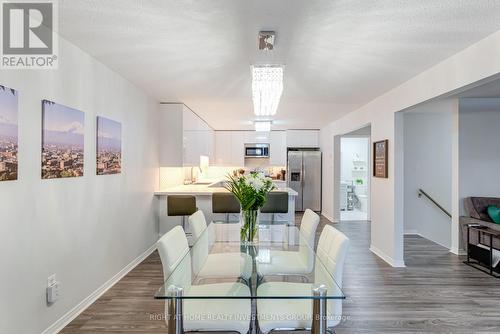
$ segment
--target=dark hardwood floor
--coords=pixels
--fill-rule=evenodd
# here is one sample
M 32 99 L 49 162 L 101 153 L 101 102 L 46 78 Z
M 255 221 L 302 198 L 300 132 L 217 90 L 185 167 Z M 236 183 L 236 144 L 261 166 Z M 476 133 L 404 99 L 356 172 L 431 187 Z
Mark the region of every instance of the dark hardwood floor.
M 352 239 L 344 274 L 344 289 L 347 299 L 343 305 L 343 314 L 347 319 L 334 329 L 338 333 L 500 333 L 500 281 L 463 264 L 462 259 L 452 254 L 442 247 L 418 236 L 405 236 L 405 256 L 406 268 L 392 268 L 369 251 L 370 239 L 370 222 L 344 222 L 333 225 Z M 154 252 L 64 329 L 61 333 L 99 333 L 103 332 L 122 333 L 166 333 L 163 311 L 165 303 L 153 299 L 154 292 L 162 283 L 162 270 L 158 253 Z M 318 235 L 328 221 L 322 217 Z

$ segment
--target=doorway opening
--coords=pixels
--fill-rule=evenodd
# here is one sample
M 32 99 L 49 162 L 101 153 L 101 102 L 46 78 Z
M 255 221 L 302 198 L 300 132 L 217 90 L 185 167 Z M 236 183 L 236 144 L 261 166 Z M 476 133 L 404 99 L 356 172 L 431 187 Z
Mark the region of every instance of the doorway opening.
M 340 137 L 340 166 L 339 198 L 340 221 L 366 221 L 370 219 L 370 193 L 371 167 L 370 163 L 371 133 L 371 127 L 369 126 L 344 135 Z
M 451 248 L 452 226 L 451 214 L 452 210 L 452 189 L 453 181 L 452 177 L 453 161 L 453 122 L 457 103 L 452 99 L 443 99 L 422 104 L 397 114 L 400 118 L 398 130 L 402 131 L 401 150 L 402 165 L 400 171 L 402 171 L 402 198 L 401 207 L 405 240 L 404 246 L 407 251 L 417 249 L 413 246 L 422 244 L 438 252 L 447 251 Z

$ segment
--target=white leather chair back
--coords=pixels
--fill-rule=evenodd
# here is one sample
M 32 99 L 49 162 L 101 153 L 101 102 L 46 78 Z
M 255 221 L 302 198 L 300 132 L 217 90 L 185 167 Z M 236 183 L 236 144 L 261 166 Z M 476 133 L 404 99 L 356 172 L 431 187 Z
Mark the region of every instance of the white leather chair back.
M 302 218 L 300 228 L 301 235 L 306 239 L 304 241 L 308 243 L 311 248 L 314 248 L 317 227 L 318 227 L 320 219 L 319 215 L 307 208 Z
M 341 232 L 329 225 L 326 225 L 321 234 L 316 252 L 318 260 L 326 267 L 326 272 L 316 261 L 315 272 L 315 278 L 317 283 L 331 282 L 330 284 L 326 284 L 327 289 L 332 292 L 342 287 L 342 283 L 343 269 L 349 246 L 349 239 Z M 337 300 L 329 299 L 327 309 L 329 318 L 328 323 L 328 327 L 335 326 L 340 322 L 340 318 L 342 314 L 342 300 Z M 329 275 L 334 277 L 336 284 L 332 281 Z
M 342 286 L 342 282 L 343 268 L 349 245 L 349 239 L 341 232 L 330 225 L 326 225 L 321 234 L 316 253 L 319 259 L 326 267 L 328 271 L 335 279 L 340 288 Z
M 188 287 L 191 283 L 191 262 L 188 243 L 184 230 L 181 226 L 177 226 L 161 237 L 157 243 L 157 247 L 162 263 L 164 278 L 165 281 L 169 277 L 170 283 L 183 287 Z M 171 276 L 175 268 L 175 277 L 171 277 Z
M 313 271 L 314 261 L 314 247 L 316 235 L 316 231 L 319 224 L 320 218 L 316 213 L 309 209 L 306 209 L 302 218 L 300 228 L 300 237 L 299 250 L 302 261 L 306 264 L 309 271 Z
M 204 266 L 206 261 L 208 257 L 210 247 L 213 242 L 211 235 L 214 234 L 213 231 L 207 231 L 207 225 L 205 217 L 202 211 L 198 209 L 198 211 L 191 215 L 188 220 L 195 241 L 191 249 L 192 264 L 192 268 L 195 275 L 197 275 Z
M 188 218 L 188 221 L 195 241 L 198 240 L 203 233 L 207 227 L 207 225 L 205 217 L 202 211 L 198 210 Z

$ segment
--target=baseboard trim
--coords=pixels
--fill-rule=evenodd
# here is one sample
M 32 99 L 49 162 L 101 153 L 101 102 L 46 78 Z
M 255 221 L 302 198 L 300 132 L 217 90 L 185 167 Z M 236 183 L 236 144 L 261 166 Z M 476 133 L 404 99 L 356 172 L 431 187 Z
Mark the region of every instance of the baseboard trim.
M 337 219 L 337 221 L 330 216 L 322 212 L 321 215 L 326 218 L 326 219 L 332 223 L 337 223 L 339 222 Z
M 467 254 L 466 250 L 455 248 L 451 248 L 450 251 L 451 253 L 456 255 L 461 256 L 467 255 Z
M 438 242 L 424 235 L 423 235 L 415 230 L 408 230 L 404 232 L 404 235 L 415 235 L 419 236 L 436 244 L 447 249 L 451 252 L 453 253 L 453 251 L 449 247 Z
M 59 332 L 87 308 L 107 291 L 140 263 L 157 249 L 156 243 L 149 248 L 116 274 L 115 275 L 78 304 L 50 326 L 41 333 L 43 334 L 54 334 Z
M 406 267 L 403 260 L 399 260 L 397 261 L 392 258 L 376 247 L 372 245 L 369 247 L 370 251 L 393 267 L 399 268 Z

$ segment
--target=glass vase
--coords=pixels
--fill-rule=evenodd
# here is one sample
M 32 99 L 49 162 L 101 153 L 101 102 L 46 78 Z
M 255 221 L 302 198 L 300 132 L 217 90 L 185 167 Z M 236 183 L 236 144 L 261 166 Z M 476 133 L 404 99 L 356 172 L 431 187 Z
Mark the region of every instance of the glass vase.
M 242 210 L 242 225 L 240 233 L 240 237 L 242 244 L 247 245 L 253 244 L 257 240 L 258 236 L 258 224 L 257 220 L 258 214 L 258 210 Z

